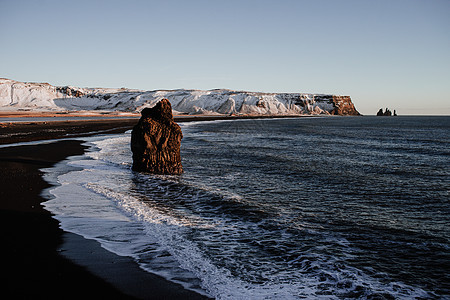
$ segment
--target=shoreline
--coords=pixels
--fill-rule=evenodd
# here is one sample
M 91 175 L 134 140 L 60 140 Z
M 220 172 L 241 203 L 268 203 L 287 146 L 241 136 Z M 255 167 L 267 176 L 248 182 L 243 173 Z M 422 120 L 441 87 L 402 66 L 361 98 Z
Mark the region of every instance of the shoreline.
M 95 134 L 103 134 L 124 132 L 131 129 L 137 124 L 139 117 L 129 118 L 131 117 L 109 118 L 104 116 L 93 119 L 80 119 L 75 117 L 65 120 L 45 120 L 44 116 L 41 120 L 31 120 L 23 117 L 24 121 L 14 122 L 8 121 L 0 116 L 0 145 L 34 141 L 72 138 L 89 136 Z M 228 120 L 260 119 L 297 118 L 302 118 L 325 117 L 322 115 L 286 115 L 264 116 L 234 116 L 206 115 L 194 116 L 176 115 L 174 118 L 175 122 L 190 122 L 205 121 Z M 337 117 L 335 116 L 325 116 L 328 117 Z
M 33 298 L 37 296 L 52 299 L 60 298 L 63 294 L 68 292 L 75 297 L 110 297 L 117 299 L 206 299 L 207 297 L 185 289 L 177 284 L 143 270 L 130 257 L 120 257 L 102 248 L 99 243 L 62 230 L 50 212 L 44 209 L 41 203 L 48 200 L 43 195 L 44 191 L 52 186 L 43 179 L 41 169 L 51 167 L 70 156 L 83 154 L 87 148 L 80 141 L 67 139 L 68 127 L 54 135 L 42 129 L 45 124 L 36 124 L 26 127 L 27 131 L 42 130 L 28 140 L 46 140 L 50 138 L 63 139 L 37 145 L 14 145 L 18 137 L 2 138 L 0 144 L 14 144 L 10 146 L 0 148 L 0 174 L 3 178 L 0 187 L 0 215 L 3 240 L 2 255 L 2 281 L 5 288 L 3 294 L 18 298 Z M 102 125 L 102 129 L 111 133 L 123 132 L 138 120 L 133 120 L 125 125 L 118 122 L 110 122 Z M 73 136 L 85 136 L 97 134 L 97 122 L 87 122 L 81 120 L 84 131 Z M 26 135 L 22 135 L 19 142 L 26 142 Z M 82 125 L 74 122 L 75 128 Z
M 66 117 L 114 117 L 112 118 L 121 117 L 138 117 L 141 115 L 138 113 L 116 112 L 108 112 L 86 111 L 40 111 L 36 112 L 30 111 L 11 110 L 11 111 L 5 110 L 7 111 L 0 111 L 0 120 L 3 118 L 43 118 Z
M 57 121 L 48 122 L 44 121 L 38 122 L 32 122 L 2 123 L 0 118 L 0 145 L 43 140 L 65 139 L 90 136 L 96 134 L 120 133 L 132 129 L 135 124 L 137 124 L 137 119 L 133 119 L 83 120 Z
M 137 119 L 141 117 L 141 113 L 124 113 L 123 115 L 119 114 L 102 114 L 98 113 L 86 114 L 78 114 L 74 113 L 70 114 L 61 114 L 35 113 L 19 114 L 2 113 L 0 110 L 0 124 L 5 123 L 26 122 L 24 123 L 41 122 L 76 121 L 116 120 Z M 215 120 L 252 119 L 285 118 L 323 117 L 339 117 L 339 115 L 313 114 L 287 114 L 265 115 L 242 115 L 204 114 L 193 115 L 183 114 L 174 114 L 173 116 L 175 121 L 181 122 Z

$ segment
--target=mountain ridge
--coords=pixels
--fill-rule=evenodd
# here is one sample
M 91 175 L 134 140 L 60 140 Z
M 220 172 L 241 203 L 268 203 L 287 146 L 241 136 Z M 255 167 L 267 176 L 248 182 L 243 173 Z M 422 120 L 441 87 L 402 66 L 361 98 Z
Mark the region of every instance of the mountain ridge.
M 71 86 L 54 86 L 48 83 L 22 82 L 0 77 L 0 110 L 7 111 L 24 110 L 47 111 L 97 111 L 138 112 L 147 107 L 152 107 L 162 99 L 167 98 L 171 103 L 174 114 L 179 115 L 270 115 L 360 115 L 351 100 L 350 96 L 345 96 L 326 94 L 300 93 L 273 93 L 242 91 L 236 91 L 228 89 L 198 90 L 193 89 L 155 90 L 150 91 L 122 88 L 83 88 Z

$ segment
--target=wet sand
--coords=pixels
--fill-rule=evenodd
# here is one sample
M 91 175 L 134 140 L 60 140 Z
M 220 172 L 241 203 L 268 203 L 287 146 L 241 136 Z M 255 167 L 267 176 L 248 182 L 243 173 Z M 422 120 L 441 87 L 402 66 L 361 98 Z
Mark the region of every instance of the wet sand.
M 64 138 L 66 139 L 44 144 L 0 147 L 0 226 L 2 241 L 1 250 L 1 271 L 2 296 L 15 299 L 33 299 L 39 297 L 50 299 L 60 299 L 76 297 L 91 298 L 97 297 L 117 299 L 205 299 L 202 295 L 183 289 L 180 285 L 172 283 L 160 277 L 144 271 L 130 258 L 118 256 L 101 248 L 99 243 L 61 230 L 58 221 L 51 217 L 51 213 L 42 208 L 41 202 L 46 201 L 41 195 L 43 191 L 50 186 L 43 178 L 40 169 L 49 167 L 69 156 L 82 154 L 86 148 L 79 141 L 66 138 L 91 135 L 95 132 L 109 133 L 122 132 L 132 128 L 138 119 L 127 120 L 87 121 L 71 121 L 70 124 L 53 122 L 45 124 L 41 122 L 13 126 L 9 124 L 0 128 L 0 144 L 4 145 L 19 142 Z
M 95 134 L 104 134 L 125 132 L 127 130 L 131 129 L 137 123 L 138 118 L 86 120 L 81 121 L 76 119 L 68 121 L 53 121 L 49 122 L 45 121 L 27 122 L 28 121 L 18 122 L 3 122 L 0 117 L 0 144 L 5 144 L 43 140 L 70 138 L 88 136 Z

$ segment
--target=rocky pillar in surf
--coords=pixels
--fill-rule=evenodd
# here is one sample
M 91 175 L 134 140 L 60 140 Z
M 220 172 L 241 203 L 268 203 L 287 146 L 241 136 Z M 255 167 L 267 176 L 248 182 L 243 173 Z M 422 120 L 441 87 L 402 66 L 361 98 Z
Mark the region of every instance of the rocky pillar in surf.
M 180 144 L 183 136 L 180 126 L 173 120 L 171 105 L 168 99 L 163 99 L 152 108 L 146 108 L 142 110 L 140 119 L 137 125 L 135 125 L 132 131 L 131 142 L 131 149 L 133 153 L 133 164 L 132 169 L 136 171 L 150 172 L 156 174 L 181 174 L 183 170 L 182 168 L 180 152 Z

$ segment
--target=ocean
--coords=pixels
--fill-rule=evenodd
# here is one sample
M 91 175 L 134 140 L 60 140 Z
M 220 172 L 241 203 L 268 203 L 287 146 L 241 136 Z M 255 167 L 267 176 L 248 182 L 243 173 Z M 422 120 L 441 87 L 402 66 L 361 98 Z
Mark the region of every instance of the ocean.
M 184 173 L 180 176 L 163 176 L 131 172 L 130 133 L 83 138 L 90 149 L 82 156 L 76 156 L 45 170 L 47 180 L 59 183 L 48 191 L 52 199 L 44 203 L 65 230 L 99 241 L 104 248 L 116 254 L 132 257 L 143 269 L 179 283 L 188 289 L 220 299 L 450 299 L 450 117 L 318 117 L 191 122 L 180 123 L 184 135 L 181 152 Z

